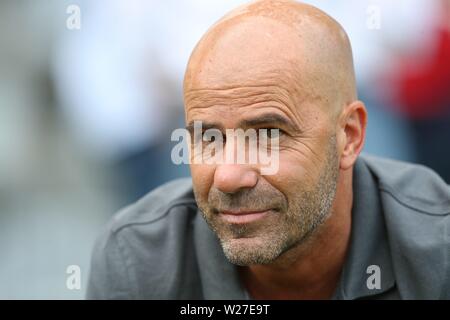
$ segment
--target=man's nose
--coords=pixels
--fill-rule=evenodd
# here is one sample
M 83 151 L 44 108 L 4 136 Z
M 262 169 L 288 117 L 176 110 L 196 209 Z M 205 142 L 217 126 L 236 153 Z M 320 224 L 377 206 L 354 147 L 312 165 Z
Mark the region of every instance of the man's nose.
M 254 169 L 247 165 L 237 164 L 223 164 L 217 166 L 215 171 L 214 178 L 214 187 L 221 191 L 225 193 L 234 193 L 238 191 L 243 188 L 251 188 L 257 185 L 258 179 L 258 173 Z

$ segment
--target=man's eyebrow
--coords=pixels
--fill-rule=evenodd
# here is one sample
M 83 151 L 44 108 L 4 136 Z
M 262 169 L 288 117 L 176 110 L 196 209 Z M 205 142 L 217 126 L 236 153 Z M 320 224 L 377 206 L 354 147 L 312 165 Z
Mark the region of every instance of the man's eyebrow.
M 240 121 L 238 128 L 246 128 L 266 126 L 275 127 L 279 126 L 288 128 L 292 130 L 298 130 L 298 127 L 288 118 L 277 113 L 268 113 L 262 115 L 255 118 L 247 119 Z M 224 132 L 224 128 L 219 123 L 202 121 L 198 120 L 194 120 L 189 123 L 185 128 L 192 134 L 194 131 L 194 122 L 201 122 L 202 130 L 205 131 L 209 129 L 217 129 Z
M 200 122 L 201 124 L 202 130 L 205 131 L 209 129 L 217 129 L 221 130 L 222 128 L 222 126 L 220 124 L 212 122 L 209 122 L 197 120 L 192 120 L 194 121 L 189 122 L 189 124 L 185 127 L 188 132 L 192 134 L 194 133 L 194 129 L 195 125 L 194 122 Z
M 268 126 L 280 126 L 287 127 L 293 130 L 298 130 L 297 126 L 288 118 L 277 113 L 269 113 L 261 115 L 255 118 L 243 120 L 240 123 L 240 127 L 247 127 Z

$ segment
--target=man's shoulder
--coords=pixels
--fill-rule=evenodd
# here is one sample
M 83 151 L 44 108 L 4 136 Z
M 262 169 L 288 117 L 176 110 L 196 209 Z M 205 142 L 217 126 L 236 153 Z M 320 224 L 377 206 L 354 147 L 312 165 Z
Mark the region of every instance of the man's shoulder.
M 450 229 L 450 186 L 432 170 L 424 166 L 398 161 L 383 159 L 365 155 L 362 160 L 366 165 L 376 181 L 380 198 L 383 218 L 385 223 L 393 267 L 394 267 L 397 287 L 402 297 L 408 299 L 425 298 L 450 299 L 450 270 L 449 265 Z
M 435 172 L 431 169 L 425 166 L 402 161 L 366 155 L 362 155 L 360 158 L 367 166 L 377 181 L 379 190 L 383 195 L 399 205 L 409 209 L 415 212 L 433 216 L 445 216 L 450 214 L 450 186 Z
M 165 299 L 171 299 L 193 297 L 200 297 L 199 289 L 191 284 L 197 282 L 197 278 L 194 241 L 192 228 L 194 219 L 197 215 L 197 209 L 190 179 L 178 179 L 165 184 L 154 190 L 133 204 L 121 210 L 110 220 L 97 239 L 92 253 L 91 266 L 87 295 L 87 299 L 128 299 L 132 298 Z M 180 291 L 185 285 L 192 289 Z
M 186 207 L 196 207 L 196 203 L 194 198 L 191 178 L 180 178 L 168 182 L 151 191 L 140 199 L 117 212 L 113 217 L 108 224 L 108 229 L 112 232 L 118 232 L 123 229 L 135 225 L 140 225 L 151 224 L 160 220 L 167 218 L 170 213 Z

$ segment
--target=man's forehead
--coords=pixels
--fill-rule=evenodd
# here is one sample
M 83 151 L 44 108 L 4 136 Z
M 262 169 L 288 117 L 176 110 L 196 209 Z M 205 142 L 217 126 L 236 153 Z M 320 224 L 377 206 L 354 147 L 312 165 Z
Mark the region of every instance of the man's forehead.
M 193 88 L 185 92 L 184 98 L 186 107 L 189 109 L 201 108 L 213 106 L 244 107 L 250 105 L 254 105 L 266 102 L 269 103 L 280 103 L 286 105 L 295 104 L 295 96 L 298 90 L 292 86 L 294 80 L 289 73 L 284 73 L 280 70 L 269 73 L 265 72 L 260 74 L 260 77 L 253 75 L 249 78 L 242 78 L 235 82 L 228 81 L 218 85 L 209 85 L 205 83 L 204 86 Z
M 185 98 L 186 118 L 186 122 L 188 126 L 193 124 L 195 120 L 207 123 L 214 123 L 213 127 L 223 128 L 228 127 L 232 128 L 237 127 L 257 126 L 265 124 L 279 125 L 285 128 L 298 131 L 300 126 L 308 119 L 310 119 L 320 111 L 316 106 L 324 104 L 321 96 L 299 99 L 300 95 L 296 95 L 280 86 L 267 84 L 269 85 L 263 85 L 244 86 L 222 89 L 198 89 L 186 94 Z
M 244 85 L 253 83 L 258 80 L 263 81 L 267 79 L 272 82 L 276 77 L 294 77 L 295 67 L 299 65 L 302 55 L 301 41 L 298 37 L 289 27 L 278 22 L 264 17 L 252 17 L 230 25 L 225 23 L 216 29 L 208 33 L 196 49 L 190 61 L 186 76 L 185 86 L 186 90 L 197 88 L 213 87 L 224 88 L 240 84 Z
M 301 130 L 296 122 L 296 121 L 284 113 L 274 110 L 268 110 L 236 117 L 202 117 L 201 115 L 195 116 L 191 119 L 186 121 L 186 128 L 192 133 L 194 132 L 195 128 L 201 126 L 201 130 L 207 130 L 212 128 L 224 131 L 229 128 L 240 128 L 244 129 L 256 127 L 281 127 L 287 129 L 291 132 Z

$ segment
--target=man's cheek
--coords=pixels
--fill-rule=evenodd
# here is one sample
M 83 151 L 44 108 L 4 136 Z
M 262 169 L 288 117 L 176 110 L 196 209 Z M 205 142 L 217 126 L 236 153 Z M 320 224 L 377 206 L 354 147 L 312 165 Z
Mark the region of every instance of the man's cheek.
M 191 165 L 191 172 L 194 188 L 199 201 L 206 202 L 208 198 L 209 191 L 212 186 L 213 182 L 213 170 L 211 170 L 210 166 L 204 165 Z
M 280 160 L 280 168 L 277 175 L 272 176 L 277 180 L 277 186 L 288 191 L 293 187 L 295 188 L 312 185 L 315 183 L 316 178 L 320 172 L 320 163 L 316 163 L 310 158 L 306 158 L 303 153 L 296 151 L 281 153 Z
M 298 168 L 291 165 L 287 158 L 280 158 L 280 161 L 278 165 L 278 169 L 276 173 L 272 175 L 264 175 L 263 177 L 270 185 L 278 190 L 283 193 L 291 188 L 293 184 L 294 186 L 298 181 L 297 174 L 298 176 Z

